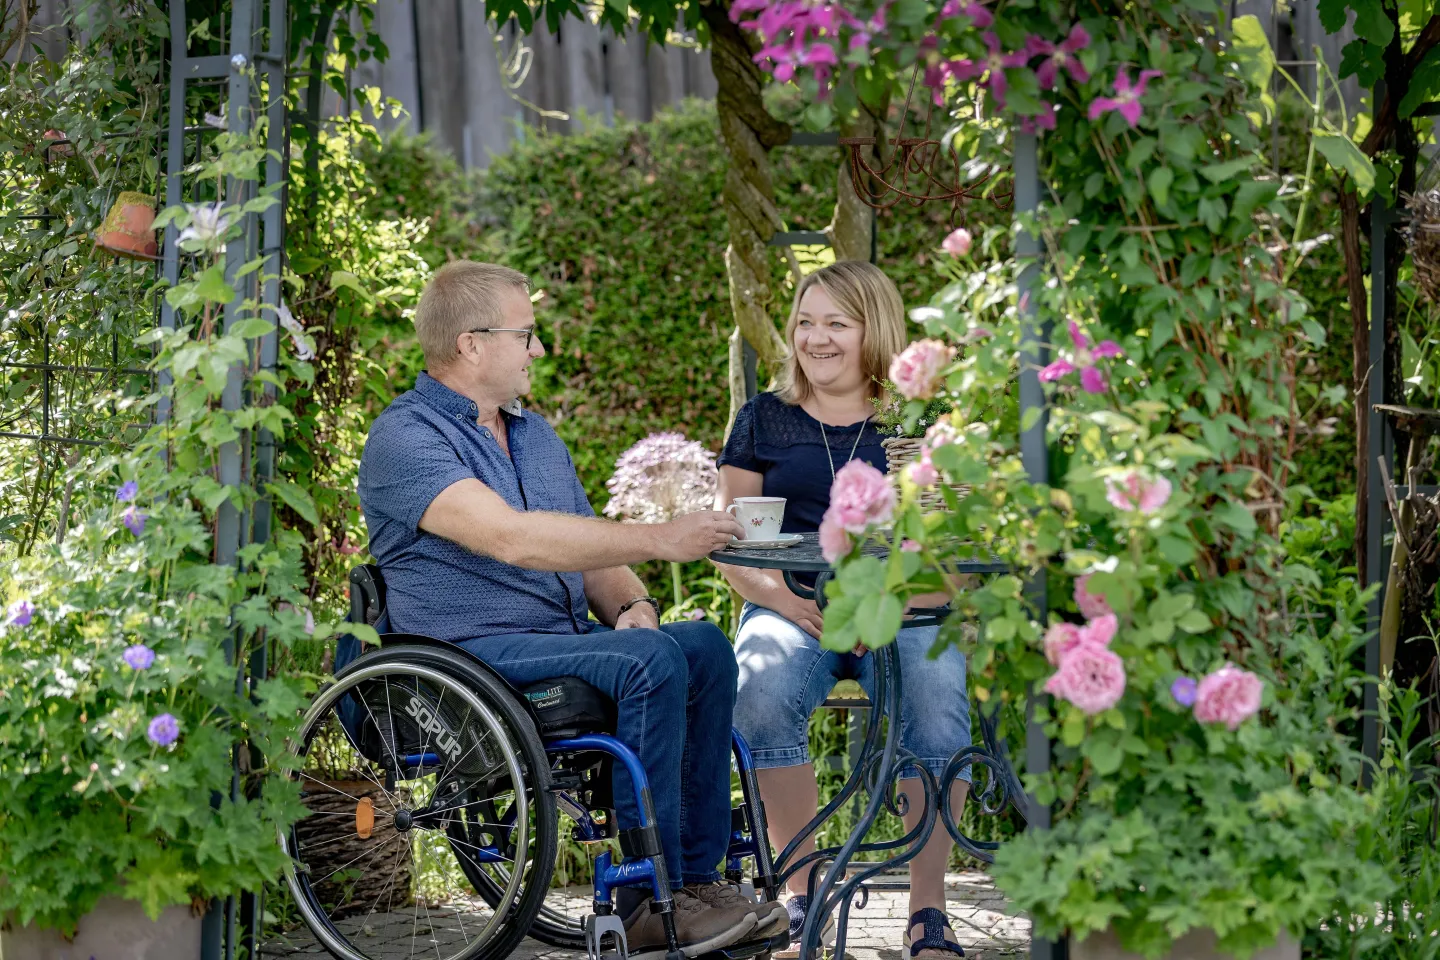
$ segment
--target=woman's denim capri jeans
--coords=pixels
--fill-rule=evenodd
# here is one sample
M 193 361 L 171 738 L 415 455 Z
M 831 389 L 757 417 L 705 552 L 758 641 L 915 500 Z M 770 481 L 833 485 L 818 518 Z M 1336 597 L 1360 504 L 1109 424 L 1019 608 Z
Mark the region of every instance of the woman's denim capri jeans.
M 800 765 L 810 760 L 807 734 L 809 715 L 823 703 L 838 680 L 855 679 L 874 700 L 874 657 L 828 651 L 800 627 L 771 610 L 747 603 L 742 612 L 735 650 L 739 666 L 738 691 L 733 723 L 749 743 L 757 769 Z M 936 626 L 902 628 L 896 641 L 901 667 L 901 746 L 915 755 L 938 778 L 955 751 L 971 744 L 970 716 L 966 687 L 966 660 L 956 647 L 947 647 L 936 660 L 928 657 L 939 630 Z M 960 778 L 970 780 L 968 766 Z

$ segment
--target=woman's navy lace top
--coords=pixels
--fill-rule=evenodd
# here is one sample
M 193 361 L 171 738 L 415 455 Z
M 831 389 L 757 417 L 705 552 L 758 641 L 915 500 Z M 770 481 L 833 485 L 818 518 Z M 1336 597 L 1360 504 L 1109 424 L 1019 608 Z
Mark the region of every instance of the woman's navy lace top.
M 763 475 L 763 495 L 787 498 L 782 531 L 788 533 L 815 533 L 828 506 L 832 477 L 831 462 L 836 472 L 847 463 L 855 446 L 854 459 L 863 459 L 883 472 L 887 469 L 885 454 L 876 425 L 869 421 L 841 427 L 825 426 L 825 438 L 821 433 L 821 424 L 798 405 L 787 404 L 770 392 L 761 392 L 742 406 L 718 462 Z M 826 437 L 831 459 L 827 460 Z

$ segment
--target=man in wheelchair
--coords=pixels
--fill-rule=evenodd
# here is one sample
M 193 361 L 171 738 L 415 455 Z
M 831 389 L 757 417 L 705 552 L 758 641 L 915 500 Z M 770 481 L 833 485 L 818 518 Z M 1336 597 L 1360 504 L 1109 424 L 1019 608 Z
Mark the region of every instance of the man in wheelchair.
M 439 270 L 422 296 L 414 321 L 428 370 L 373 423 L 359 468 L 359 493 L 374 556 L 383 572 L 391 630 L 450 641 L 482 660 L 518 689 L 555 678 L 579 677 L 613 700 L 617 709 L 616 737 L 637 754 L 648 778 L 663 857 L 672 890 L 676 936 L 687 957 L 786 928 L 786 912 L 772 903 L 757 907 L 723 882 L 717 870 L 732 835 L 729 752 L 738 667 L 722 631 L 705 621 L 659 625 L 657 606 L 628 565 L 653 559 L 687 561 L 701 558 L 743 533 L 735 520 L 720 512 L 698 512 L 662 525 L 623 525 L 595 518 L 565 445 L 542 417 L 521 407 L 517 399 L 530 390 L 529 365 L 543 354 L 525 276 L 501 266 L 457 261 Z M 666 936 L 643 888 L 621 887 L 615 900 L 632 955 L 666 947 Z M 614 795 L 621 830 L 638 827 L 640 813 L 624 764 L 616 763 Z

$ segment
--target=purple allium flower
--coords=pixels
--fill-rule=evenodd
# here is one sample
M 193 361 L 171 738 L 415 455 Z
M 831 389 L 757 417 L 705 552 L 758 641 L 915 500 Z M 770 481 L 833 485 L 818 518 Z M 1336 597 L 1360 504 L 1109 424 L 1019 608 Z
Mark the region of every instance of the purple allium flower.
M 124 483 L 116 492 L 116 501 L 121 502 L 128 503 L 134 500 L 139 491 L 138 484 L 132 480 Z
M 148 515 L 138 510 L 135 506 L 131 505 L 122 514 L 122 521 L 127 529 L 138 538 L 144 531 Z
M 1180 676 L 1172 684 L 1170 690 L 1172 696 L 1178 704 L 1189 708 L 1195 703 L 1197 695 L 1197 681 L 1187 676 Z
M 177 719 L 169 713 L 164 713 L 152 719 L 147 730 L 147 739 L 159 746 L 169 746 L 177 740 L 179 735 L 179 725 Z
M 143 644 L 136 644 L 126 648 L 122 656 L 125 663 L 136 671 L 147 669 L 153 664 L 155 657 L 154 650 Z
M 29 626 L 33 618 L 34 606 L 27 600 L 20 600 L 10 606 L 8 610 L 8 624 L 23 627 Z
M 629 448 L 617 461 L 615 472 L 605 485 L 612 497 L 602 512 L 609 516 L 644 522 L 667 522 L 682 515 L 712 508 L 718 479 L 714 455 L 698 442 L 688 440 L 679 432 L 664 432 L 650 435 Z

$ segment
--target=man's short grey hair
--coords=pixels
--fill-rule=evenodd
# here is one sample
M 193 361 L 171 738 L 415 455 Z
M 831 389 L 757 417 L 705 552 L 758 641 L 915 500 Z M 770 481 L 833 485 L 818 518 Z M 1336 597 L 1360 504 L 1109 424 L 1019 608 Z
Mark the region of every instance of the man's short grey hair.
M 415 314 L 414 323 L 428 370 L 441 369 L 454 362 L 458 355 L 457 340 L 459 335 L 475 328 L 503 326 L 500 304 L 503 291 L 513 289 L 528 295 L 530 281 L 523 273 L 501 265 L 470 261 L 456 261 L 447 264 L 434 275 L 424 290 Z

